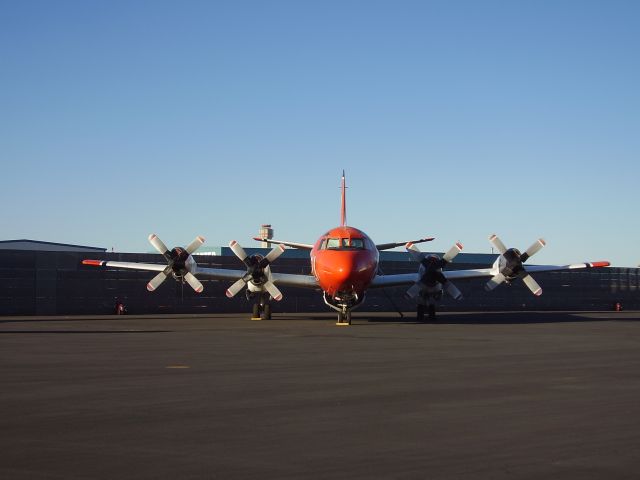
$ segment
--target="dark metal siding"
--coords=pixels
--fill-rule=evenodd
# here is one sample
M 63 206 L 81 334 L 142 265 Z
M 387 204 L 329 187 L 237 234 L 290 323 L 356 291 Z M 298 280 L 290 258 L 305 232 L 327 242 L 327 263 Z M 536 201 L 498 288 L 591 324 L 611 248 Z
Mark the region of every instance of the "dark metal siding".
M 88 258 L 86 253 L 72 252 L 6 251 L 0 251 L 0 315 L 111 314 L 116 299 L 124 301 L 130 313 L 176 313 L 247 312 L 251 308 L 242 292 L 230 300 L 224 294 L 230 283 L 201 279 L 205 289 L 202 294 L 195 294 L 188 285 L 182 286 L 169 279 L 156 292 L 148 293 L 145 285 L 156 273 L 125 270 L 110 270 L 81 265 L 82 258 Z M 601 269 L 540 273 L 534 275 L 544 292 L 541 297 L 534 297 L 519 281 L 511 285 L 504 285 L 489 293 L 484 291 L 485 279 L 455 282 L 465 296 L 462 301 L 457 302 L 445 296 L 440 310 L 611 310 L 616 302 L 621 302 L 626 309 L 640 309 L 640 270 L 633 268 L 608 268 Z M 328 310 L 319 291 L 293 288 L 283 288 L 284 299 L 273 307 L 275 312 L 308 312 Z M 415 304 L 403 298 L 407 287 L 370 290 L 361 311 L 389 311 L 394 309 L 389 297 L 404 311 L 414 311 Z M 308 259 L 281 257 L 273 266 L 274 271 L 290 273 L 310 274 Z M 234 256 L 198 256 L 196 261 L 203 266 L 240 269 L 242 265 Z M 105 253 L 98 258 L 110 260 L 162 263 L 162 258 L 155 254 Z M 415 272 L 418 265 L 409 261 L 382 261 L 381 267 L 385 274 Z M 452 268 L 478 268 L 490 265 L 455 263 Z

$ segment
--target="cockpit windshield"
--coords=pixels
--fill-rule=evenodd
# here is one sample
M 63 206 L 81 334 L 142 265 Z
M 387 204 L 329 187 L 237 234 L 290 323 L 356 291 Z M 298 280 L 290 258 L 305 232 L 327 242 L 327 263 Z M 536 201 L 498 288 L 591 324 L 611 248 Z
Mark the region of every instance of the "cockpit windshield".
M 342 250 L 361 250 L 365 248 L 364 239 L 362 238 L 328 238 L 322 242 L 321 249 Z

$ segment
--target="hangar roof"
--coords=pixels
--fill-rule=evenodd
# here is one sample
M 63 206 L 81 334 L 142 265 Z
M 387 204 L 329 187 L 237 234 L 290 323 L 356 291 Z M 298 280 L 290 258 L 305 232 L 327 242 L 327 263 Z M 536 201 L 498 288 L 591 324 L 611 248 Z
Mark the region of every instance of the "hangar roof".
M 104 252 L 108 249 L 104 248 L 69 244 L 23 239 L 19 239 L 15 240 L 8 240 L 0 241 L 0 250 L 19 250 L 42 251 L 58 251 L 81 252 Z

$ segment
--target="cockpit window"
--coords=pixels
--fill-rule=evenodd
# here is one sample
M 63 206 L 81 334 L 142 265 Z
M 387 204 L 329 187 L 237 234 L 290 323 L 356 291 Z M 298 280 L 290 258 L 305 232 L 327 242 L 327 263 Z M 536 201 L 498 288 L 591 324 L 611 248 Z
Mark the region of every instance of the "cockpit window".
M 327 241 L 326 247 L 329 249 L 336 249 L 340 248 L 340 239 L 336 238 L 328 238 Z
M 357 249 L 364 249 L 364 243 L 363 239 L 359 238 L 345 238 L 343 239 L 342 240 L 342 245 L 344 248 Z
M 361 250 L 365 248 L 364 239 L 362 238 L 328 238 L 321 243 L 320 249 L 345 250 Z

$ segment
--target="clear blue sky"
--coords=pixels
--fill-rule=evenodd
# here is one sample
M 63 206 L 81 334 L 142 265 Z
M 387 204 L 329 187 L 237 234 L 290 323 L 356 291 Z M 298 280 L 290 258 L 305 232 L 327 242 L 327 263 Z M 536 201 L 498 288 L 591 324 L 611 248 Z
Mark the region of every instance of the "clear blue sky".
M 637 221 L 640 138 L 640 5 L 637 1 L 321 1 L 164 2 L 160 1 L 32 1 L 0 2 L 0 156 L 2 168 L 0 239 L 25 238 L 114 248 L 119 251 L 148 251 L 147 235 L 154 231 L 169 244 L 188 244 L 197 233 L 206 236 L 208 245 L 221 245 L 235 239 L 250 247 L 261 223 L 273 223 L 277 238 L 309 243 L 339 222 L 339 183 L 342 170 L 347 171 L 349 224 L 365 230 L 377 243 L 434 235 L 430 248 L 441 252 L 460 239 L 468 252 L 489 252 L 488 235 L 498 233 L 506 244 L 524 249 L 541 235 L 549 245 L 534 258 L 537 264 L 607 259 L 620 267 L 640 264 L 640 228 Z

